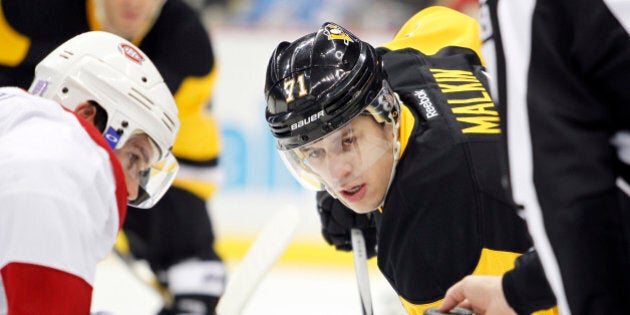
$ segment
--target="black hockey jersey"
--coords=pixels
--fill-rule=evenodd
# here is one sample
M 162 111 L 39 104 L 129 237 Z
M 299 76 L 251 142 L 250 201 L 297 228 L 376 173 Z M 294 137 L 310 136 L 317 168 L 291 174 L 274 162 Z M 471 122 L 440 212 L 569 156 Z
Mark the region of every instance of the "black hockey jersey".
M 513 268 L 515 259 L 532 246 L 525 223 L 518 215 L 514 204 L 511 200 L 503 174 L 505 158 L 501 145 L 501 129 L 499 115 L 488 91 L 482 60 L 478 57 L 477 34 L 474 29 L 475 21 L 449 9 L 433 7 L 420 12 L 408 22 L 424 28 L 411 28 L 411 33 L 404 27 L 393 42 L 379 49 L 388 80 L 404 105 L 401 118 L 400 137 L 402 152 L 394 178 L 382 207 L 379 226 L 378 267 L 400 296 L 409 314 L 421 314 L 424 309 L 438 305 L 449 287 L 469 274 L 500 275 Z M 435 34 L 432 44 L 437 50 L 425 49 L 422 29 L 432 30 L 430 22 L 449 21 L 450 26 Z M 397 38 L 401 38 L 407 42 L 401 45 Z M 429 56 L 420 51 L 430 51 L 433 55 Z

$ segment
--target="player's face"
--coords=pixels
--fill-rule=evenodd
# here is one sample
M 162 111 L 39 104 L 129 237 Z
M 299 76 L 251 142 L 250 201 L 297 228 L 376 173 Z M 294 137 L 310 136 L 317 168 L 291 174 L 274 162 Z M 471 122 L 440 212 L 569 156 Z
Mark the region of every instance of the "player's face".
M 130 139 L 120 148 L 115 150 L 115 154 L 120 162 L 124 171 L 128 194 L 128 200 L 135 200 L 138 195 L 138 189 L 140 182 L 141 172 L 149 170 L 150 165 L 154 162 L 157 155 L 156 149 L 149 138 L 146 134 L 137 134 L 130 137 Z
M 104 26 L 105 30 L 111 32 L 128 39 L 132 39 L 145 31 L 155 17 L 156 11 L 163 0 L 104 0 L 105 17 Z
M 354 119 L 346 126 L 323 139 L 312 144 L 299 149 L 304 156 L 304 163 L 326 183 L 328 189 L 332 189 L 339 199 L 350 208 L 359 213 L 365 213 L 376 209 L 383 199 L 388 187 L 393 165 L 393 156 L 392 149 L 393 137 L 391 133 L 391 129 L 379 124 L 371 117 L 362 115 Z

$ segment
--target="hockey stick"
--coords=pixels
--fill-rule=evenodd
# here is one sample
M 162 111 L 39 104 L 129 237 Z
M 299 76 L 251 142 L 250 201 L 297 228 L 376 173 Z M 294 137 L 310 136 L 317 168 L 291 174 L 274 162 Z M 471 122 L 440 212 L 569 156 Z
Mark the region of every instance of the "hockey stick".
M 294 236 L 302 220 L 302 215 L 299 210 L 288 207 L 275 214 L 262 230 L 248 251 L 240 262 L 229 275 L 225 291 L 218 303 L 216 310 L 216 315 L 239 315 L 260 283 L 262 279 L 270 270 L 290 243 Z
M 629 196 L 630 196 L 630 184 L 620 177 L 618 177 L 616 181 L 617 186 L 624 192 Z
M 372 301 L 369 280 L 369 276 L 367 266 L 367 255 L 365 241 L 361 230 L 356 228 L 351 228 L 351 238 L 353 255 L 356 275 L 359 293 L 362 309 L 362 315 L 373 315 Z
M 144 260 L 138 260 L 131 252 L 129 248 L 129 242 L 124 232 L 120 231 L 114 247 L 113 252 L 126 268 L 129 273 L 137 280 L 147 286 L 149 289 L 154 291 L 159 294 L 164 305 L 169 308 L 173 303 L 173 296 L 166 288 L 159 283 L 156 276 Z

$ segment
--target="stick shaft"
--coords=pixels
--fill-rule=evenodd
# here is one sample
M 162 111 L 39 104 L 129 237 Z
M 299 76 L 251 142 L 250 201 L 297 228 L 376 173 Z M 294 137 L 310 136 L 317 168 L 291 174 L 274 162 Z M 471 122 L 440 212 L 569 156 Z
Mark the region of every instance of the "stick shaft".
M 353 228 L 351 231 L 351 238 L 356 276 L 363 315 L 373 315 L 372 301 L 369 280 L 369 275 L 367 267 L 367 255 L 365 241 L 362 233 L 360 229 Z

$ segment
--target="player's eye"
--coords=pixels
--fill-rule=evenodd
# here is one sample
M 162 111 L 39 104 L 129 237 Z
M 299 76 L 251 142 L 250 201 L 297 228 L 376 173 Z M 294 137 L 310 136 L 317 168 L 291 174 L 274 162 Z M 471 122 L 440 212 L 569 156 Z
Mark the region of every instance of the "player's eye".
M 351 147 L 356 141 L 356 137 L 352 136 L 347 136 L 342 139 L 342 145 L 344 148 L 345 149 Z
M 311 160 L 315 160 L 323 158 L 324 154 L 324 150 L 322 149 L 310 149 L 307 154 L 308 159 Z

